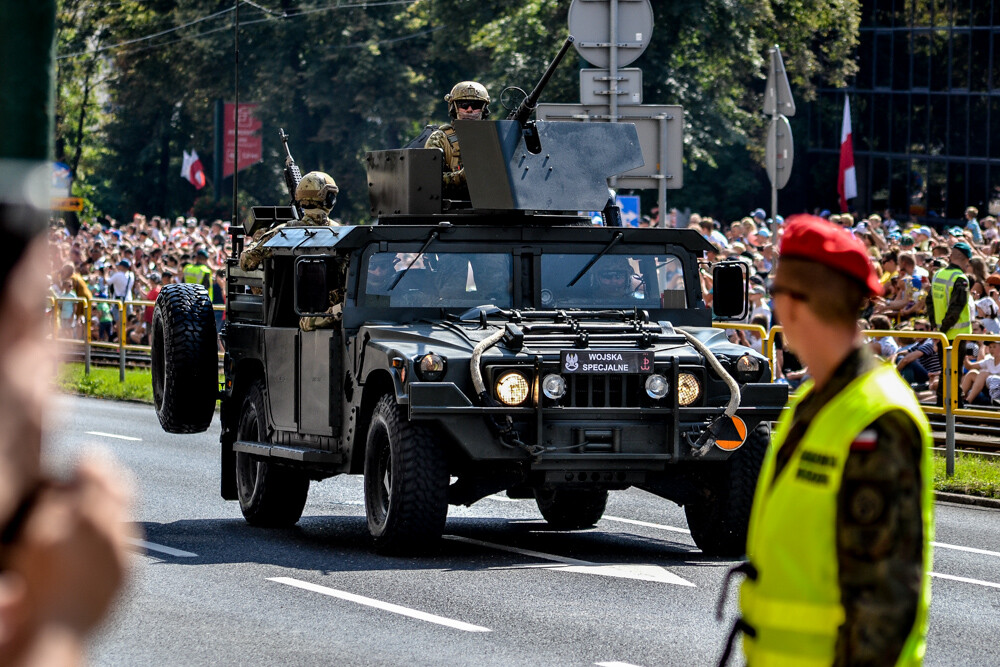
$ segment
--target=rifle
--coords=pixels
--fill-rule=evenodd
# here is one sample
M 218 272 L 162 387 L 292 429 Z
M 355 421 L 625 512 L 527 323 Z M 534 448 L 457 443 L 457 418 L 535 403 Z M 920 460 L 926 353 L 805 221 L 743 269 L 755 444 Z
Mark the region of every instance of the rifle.
M 557 55 L 549 65 L 536 85 L 531 92 L 521 103 L 518 108 L 510 112 L 507 120 L 517 120 L 521 125 L 525 124 L 536 106 L 541 93 L 547 84 L 550 78 L 572 44 L 576 39 L 570 34 L 566 39 Z
M 301 219 L 302 215 L 301 207 L 294 196 L 298 185 L 302 178 L 300 170 L 290 152 L 288 144 L 289 135 L 281 128 L 279 128 L 279 136 L 282 141 L 286 155 L 283 173 L 286 187 L 290 197 L 289 204 L 296 212 L 298 219 Z

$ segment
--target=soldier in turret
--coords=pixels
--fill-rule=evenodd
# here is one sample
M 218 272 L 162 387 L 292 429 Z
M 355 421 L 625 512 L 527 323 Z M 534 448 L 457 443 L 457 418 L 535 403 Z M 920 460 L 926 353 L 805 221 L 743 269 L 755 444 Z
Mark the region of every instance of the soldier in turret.
M 443 159 L 442 163 L 444 194 L 453 198 L 468 199 L 467 182 L 461 158 L 461 152 L 458 138 L 452 125 L 446 123 L 433 132 L 425 143 L 425 148 L 437 148 L 443 152 Z M 452 120 L 487 120 L 490 115 L 489 103 L 491 99 L 487 90 L 482 84 L 472 81 L 464 81 L 456 84 L 444 98 L 448 105 L 449 115 Z
M 303 210 L 303 218 L 273 227 L 265 231 L 247 246 L 240 257 L 240 267 L 244 270 L 255 270 L 260 264 L 268 255 L 268 250 L 263 247 L 265 242 L 277 234 L 286 224 L 296 226 L 339 226 L 339 223 L 329 219 L 329 213 L 335 204 L 339 189 L 333 178 L 324 172 L 314 171 L 304 175 L 295 190 L 295 198 Z

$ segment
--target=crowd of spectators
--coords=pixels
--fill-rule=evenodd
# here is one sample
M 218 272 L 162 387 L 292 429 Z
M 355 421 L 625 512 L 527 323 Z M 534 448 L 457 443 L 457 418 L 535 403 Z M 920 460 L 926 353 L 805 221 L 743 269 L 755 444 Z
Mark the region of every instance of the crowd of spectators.
M 50 295 L 56 299 L 54 308 L 59 321 L 60 337 L 82 339 L 88 326 L 93 341 L 118 342 L 121 335 L 129 345 L 148 345 L 154 307 L 135 301 L 154 301 L 163 285 L 184 280 L 184 267 L 199 264 L 207 265 L 206 282 L 214 304 L 222 305 L 225 298 L 225 259 L 231 248 L 226 224 L 221 219 L 209 222 L 180 216 L 174 220 L 135 214 L 130 222 L 121 224 L 109 218 L 82 224 L 75 237 L 60 220 L 53 220 L 49 234 Z M 93 299 L 89 322 L 86 316 L 86 305 L 68 298 Z M 125 323 L 120 323 L 121 311 L 115 301 L 124 304 Z M 217 311 L 217 325 L 221 325 L 222 313 Z
M 858 326 L 863 330 L 898 330 L 901 335 L 869 337 L 868 343 L 875 354 L 896 364 L 902 375 L 917 390 L 937 391 L 941 373 L 941 350 L 937 339 L 914 337 L 914 332 L 936 330 L 927 311 L 928 294 L 934 273 L 946 267 L 955 244 L 964 243 L 969 259 L 967 277 L 974 319 L 972 323 L 973 334 L 1000 334 L 1000 266 L 1000 236 L 994 216 L 980 217 L 978 209 L 969 206 L 962 224 L 935 229 L 919 223 L 897 220 L 891 210 L 857 219 L 853 214 L 832 214 L 828 211 L 817 211 L 818 215 L 851 231 L 863 242 L 885 290 L 884 296 L 870 301 Z M 777 260 L 777 250 L 784 220 L 769 220 L 761 208 L 726 226 L 708 217 L 692 214 L 686 226 L 699 232 L 714 247 L 707 257 L 712 261 L 736 258 L 749 266 L 751 311 L 744 321 L 767 329 L 777 324 L 768 305 L 768 279 Z M 961 388 L 965 403 L 1000 403 L 1000 356 L 1000 345 L 971 344 L 968 348 Z M 809 375 L 791 352 L 777 336 L 775 379 L 796 386 Z M 732 340 L 759 350 L 762 342 L 751 331 L 729 330 Z M 703 291 L 710 300 L 711 274 L 703 271 Z

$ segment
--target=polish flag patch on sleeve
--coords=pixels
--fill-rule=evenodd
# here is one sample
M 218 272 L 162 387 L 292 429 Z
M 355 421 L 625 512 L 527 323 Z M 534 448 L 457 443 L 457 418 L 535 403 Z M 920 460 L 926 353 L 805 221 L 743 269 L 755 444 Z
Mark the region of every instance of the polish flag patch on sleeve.
M 876 447 L 878 440 L 878 435 L 876 431 L 872 429 L 866 429 L 857 435 L 852 442 L 850 450 L 855 451 L 873 451 Z

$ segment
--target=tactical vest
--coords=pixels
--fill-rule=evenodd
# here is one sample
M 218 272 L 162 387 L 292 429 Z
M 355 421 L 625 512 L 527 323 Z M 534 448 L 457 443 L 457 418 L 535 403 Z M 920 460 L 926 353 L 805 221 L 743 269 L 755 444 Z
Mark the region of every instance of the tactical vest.
M 184 283 L 191 283 L 202 284 L 209 290 L 211 289 L 212 279 L 212 270 L 206 265 L 188 264 L 183 268 Z
M 813 386 L 808 381 L 790 402 L 777 427 L 775 441 L 765 456 L 754 498 L 748 533 L 747 553 L 757 575 L 744 581 L 740 590 L 742 620 L 750 627 L 745 630 L 743 646 L 748 666 L 765 665 L 830 666 L 834 660 L 839 627 L 845 620 L 838 574 L 836 523 L 839 489 L 853 438 L 879 417 L 895 409 L 903 409 L 918 426 L 923 440 L 920 469 L 923 536 L 923 580 L 915 619 L 896 665 L 919 665 L 924 657 L 930 596 L 931 542 L 933 538 L 933 505 L 930 427 L 913 393 L 890 365 L 882 365 L 858 378 L 820 410 L 782 472 L 774 479 L 776 453 L 788 435 L 795 409 Z
M 955 283 L 960 277 L 964 277 L 964 272 L 956 268 L 945 268 L 940 270 L 934 275 L 931 286 L 934 310 L 935 323 L 938 327 L 943 320 L 948 308 Z M 944 334 L 950 342 L 958 335 L 972 333 L 972 317 L 973 313 L 971 300 L 968 300 L 957 323 Z
M 447 123 L 439 128 L 448 140 L 451 151 L 448 167 L 448 171 L 458 171 L 462 168 L 460 144 L 454 127 Z

